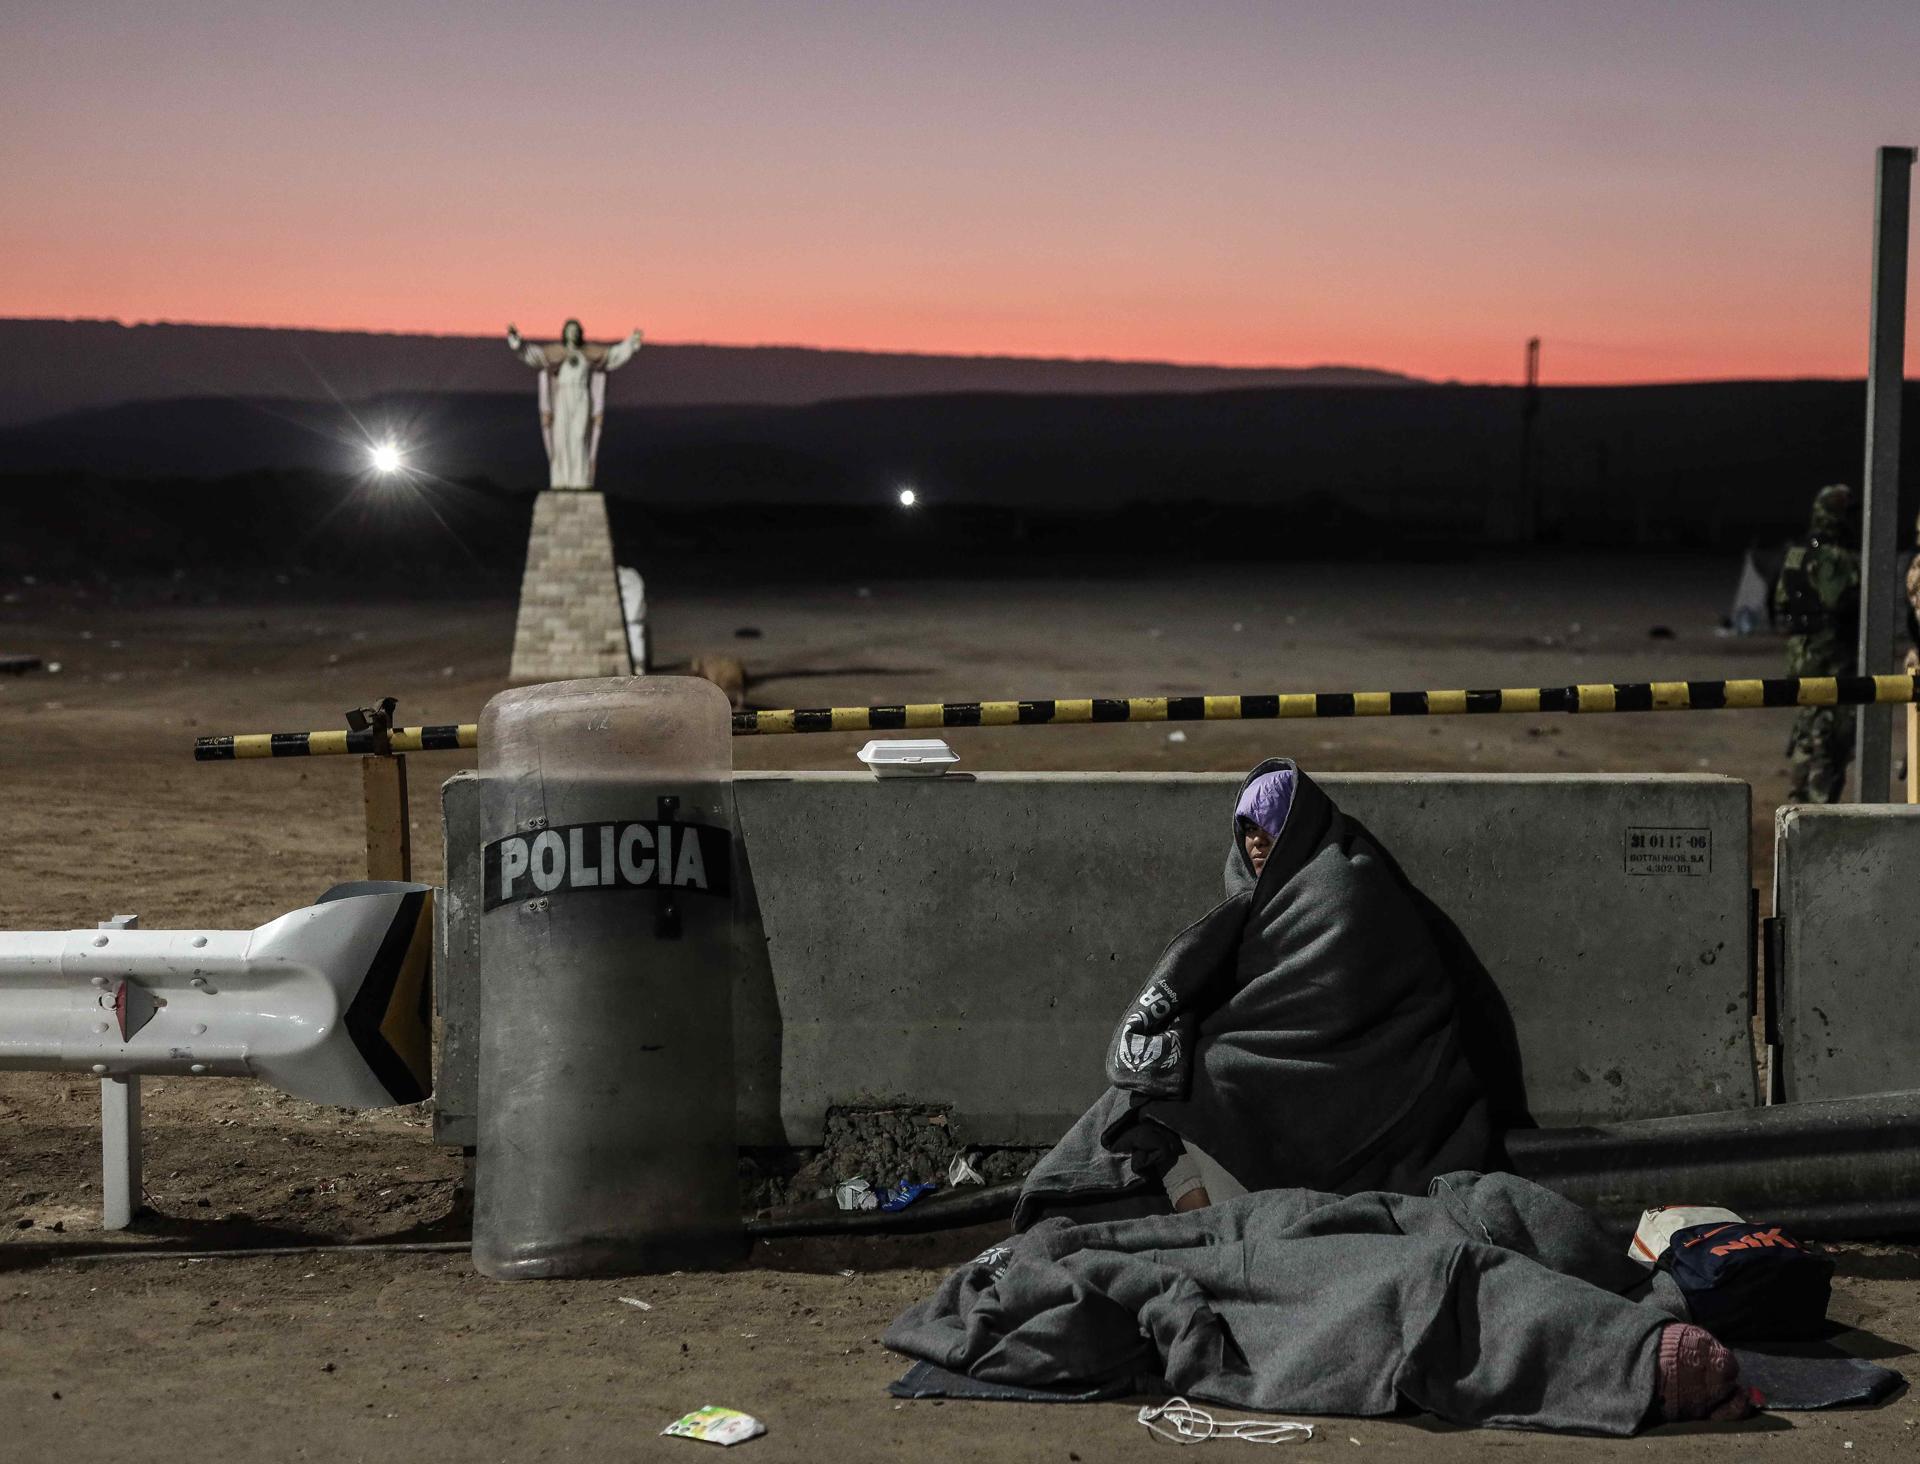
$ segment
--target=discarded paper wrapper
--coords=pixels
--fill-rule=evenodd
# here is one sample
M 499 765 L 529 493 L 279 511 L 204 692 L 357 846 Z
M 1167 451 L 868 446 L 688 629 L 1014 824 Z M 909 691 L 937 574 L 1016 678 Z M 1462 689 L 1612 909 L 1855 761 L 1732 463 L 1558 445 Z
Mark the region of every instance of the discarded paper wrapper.
M 880 1197 L 863 1176 L 840 1181 L 835 1190 L 836 1203 L 841 1210 L 855 1211 L 876 1209 L 880 1203 Z
M 766 1426 L 757 1419 L 740 1411 L 713 1405 L 706 1405 L 671 1423 L 660 1431 L 663 1436 L 686 1437 L 728 1446 L 747 1441 L 766 1432 Z

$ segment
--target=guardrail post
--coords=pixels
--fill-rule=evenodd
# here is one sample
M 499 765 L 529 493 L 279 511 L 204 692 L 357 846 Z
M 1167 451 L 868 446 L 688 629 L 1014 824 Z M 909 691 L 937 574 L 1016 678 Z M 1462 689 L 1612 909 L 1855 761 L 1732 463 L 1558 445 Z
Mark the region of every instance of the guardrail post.
M 138 1074 L 105 1075 L 101 1079 L 102 1166 L 102 1228 L 108 1230 L 126 1229 L 143 1202 L 140 1080 Z M 117 915 L 97 925 L 103 930 L 138 928 L 138 915 Z
M 107 1230 L 127 1229 L 142 1200 L 142 1164 L 140 1082 L 139 1075 L 109 1076 L 101 1078 L 102 1124 L 102 1227 Z

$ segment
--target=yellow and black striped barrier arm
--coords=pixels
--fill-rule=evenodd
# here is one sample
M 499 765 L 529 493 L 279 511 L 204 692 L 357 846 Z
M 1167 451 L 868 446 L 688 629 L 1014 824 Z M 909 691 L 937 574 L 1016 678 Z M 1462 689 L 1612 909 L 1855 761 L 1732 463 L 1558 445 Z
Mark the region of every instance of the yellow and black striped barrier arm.
M 1920 676 L 1862 676 L 1598 683 L 1539 688 L 1397 692 L 1296 693 L 956 702 L 736 712 L 731 729 L 735 736 L 1013 726 L 1443 715 L 1682 711 L 1902 704 L 1920 701 Z M 196 741 L 195 758 L 204 761 L 373 752 L 371 734 L 342 731 L 207 736 Z M 476 747 L 476 724 L 393 728 L 392 751 L 404 752 Z
M 1776 708 L 1910 703 L 1920 699 L 1920 676 L 1861 676 L 1579 684 L 1565 687 L 1397 692 L 1311 693 L 964 702 L 746 712 L 733 715 L 735 736 L 834 731 L 883 731 L 955 727 L 1557 712 L 1575 713 Z
M 194 753 L 196 760 L 204 761 L 351 754 L 371 754 L 375 751 L 374 732 L 341 729 L 306 732 L 243 734 L 197 738 Z M 477 724 L 447 724 L 391 728 L 389 749 L 395 753 L 472 749 L 478 746 Z

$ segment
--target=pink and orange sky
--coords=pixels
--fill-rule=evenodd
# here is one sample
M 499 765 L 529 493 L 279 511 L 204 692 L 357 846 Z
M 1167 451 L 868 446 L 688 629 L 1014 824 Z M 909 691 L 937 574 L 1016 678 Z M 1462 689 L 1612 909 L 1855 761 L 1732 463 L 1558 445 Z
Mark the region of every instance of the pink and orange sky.
M 574 313 L 599 337 L 641 325 L 653 339 L 1294 365 L 1337 361 L 1468 380 L 1513 380 L 1527 334 L 1542 335 L 1545 376 L 1558 382 L 1863 373 L 1875 145 L 1920 141 L 1920 0 L 1426 0 L 1159 0 L 845 0 L 841 3 L 611 0 L 215 3 L 211 0 L 13 0 L 0 59 L 8 123 L 0 132 L 0 313 L 481 334 L 513 321 L 543 334 Z

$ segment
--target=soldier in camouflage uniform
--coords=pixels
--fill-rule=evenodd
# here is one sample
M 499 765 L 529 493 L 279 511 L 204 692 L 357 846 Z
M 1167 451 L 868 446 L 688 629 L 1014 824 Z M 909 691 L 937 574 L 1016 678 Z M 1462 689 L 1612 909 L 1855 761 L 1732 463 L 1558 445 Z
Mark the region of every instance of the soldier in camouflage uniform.
M 1815 496 L 1808 539 L 1789 548 L 1774 593 L 1774 606 L 1791 631 L 1787 649 L 1788 673 L 1797 677 L 1852 675 L 1856 665 L 1860 587 L 1858 507 L 1852 489 L 1843 483 L 1823 486 Z M 1797 714 L 1787 748 L 1791 765 L 1790 802 L 1834 803 L 1841 799 L 1854 742 L 1855 714 L 1851 707 L 1804 707 Z

